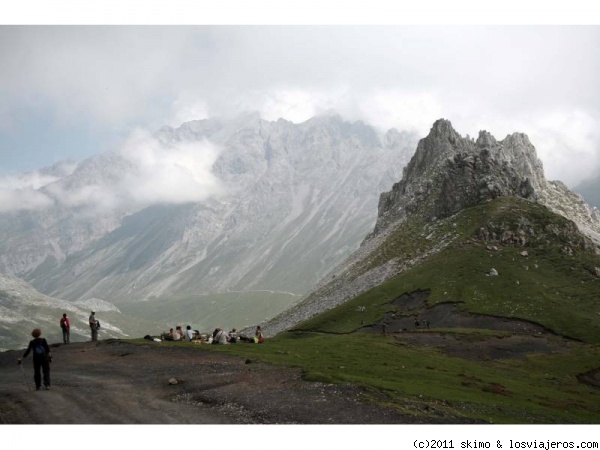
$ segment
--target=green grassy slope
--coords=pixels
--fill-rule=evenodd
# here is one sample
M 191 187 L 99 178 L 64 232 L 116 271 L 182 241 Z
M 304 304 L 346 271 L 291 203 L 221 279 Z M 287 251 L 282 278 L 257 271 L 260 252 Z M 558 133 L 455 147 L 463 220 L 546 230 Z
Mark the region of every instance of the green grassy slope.
M 596 423 L 600 423 L 600 391 L 578 381 L 576 376 L 597 366 L 600 355 L 600 347 L 576 342 L 571 343 L 566 351 L 548 355 L 532 354 L 525 359 L 511 359 L 475 361 L 445 355 L 438 348 L 413 345 L 388 337 L 359 333 L 336 335 L 302 332 L 288 332 L 267 340 L 262 344 L 243 344 L 220 346 L 181 343 L 137 341 L 140 345 L 188 347 L 190 351 L 217 351 L 266 362 L 301 368 L 306 380 L 330 383 L 348 383 L 364 387 L 370 401 L 397 408 L 402 413 L 412 415 L 417 421 L 443 423 L 478 421 L 485 423 Z
M 386 311 L 391 311 L 390 301 L 404 293 L 419 290 L 430 290 L 429 305 L 450 301 L 460 301 L 463 310 L 475 313 L 528 320 L 539 324 L 559 334 L 592 343 L 600 343 L 600 279 L 594 273 L 595 268 L 600 266 L 600 258 L 567 220 L 552 213 L 540 205 L 514 198 L 505 198 L 465 210 L 441 224 L 435 232 L 439 235 L 453 233 L 456 240 L 444 250 L 430 257 L 424 262 L 364 294 L 297 327 L 302 330 L 347 333 L 360 328 L 362 320 L 368 324 L 380 321 Z M 403 258 L 422 238 L 410 225 L 399 230 L 364 264 L 368 269 L 375 260 L 379 264 L 395 257 Z M 525 245 L 483 239 L 479 229 L 496 230 L 498 237 L 506 230 L 520 237 L 519 230 L 524 230 Z M 487 276 L 491 268 L 497 269 L 498 276 Z M 528 256 L 520 255 L 527 250 Z M 487 249 L 495 246 L 497 251 Z

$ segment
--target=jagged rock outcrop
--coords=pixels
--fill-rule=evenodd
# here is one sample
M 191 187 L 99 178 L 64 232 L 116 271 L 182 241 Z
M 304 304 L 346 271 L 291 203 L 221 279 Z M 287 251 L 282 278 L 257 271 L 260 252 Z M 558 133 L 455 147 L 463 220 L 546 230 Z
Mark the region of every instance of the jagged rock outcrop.
M 594 251 L 600 243 L 600 215 L 595 208 L 590 208 L 579 195 L 572 192 L 561 182 L 545 180 L 542 163 L 537 157 L 535 149 L 525 134 L 515 133 L 498 142 L 488 131 L 481 131 L 477 140 L 462 137 L 453 128 L 449 121 L 441 119 L 434 123 L 429 135 L 420 141 L 413 157 L 403 171 L 402 180 L 380 196 L 377 222 L 374 230 L 355 253 L 323 279 L 315 291 L 300 303 L 263 326 L 267 335 L 276 334 L 340 304 L 397 275 L 443 249 L 452 242 L 452 235 L 444 235 L 417 254 L 403 259 L 391 258 L 379 265 L 366 263 L 386 242 L 387 238 L 410 219 L 418 218 L 426 227 L 439 225 L 444 228 L 453 215 L 466 208 L 504 196 L 518 197 L 542 204 L 554 212 L 574 222 L 572 227 L 562 231 L 577 234 L 571 246 Z M 512 230 L 482 229 L 480 238 L 485 242 L 502 242 L 523 247 L 527 242 L 527 233 L 522 229 Z M 587 236 L 579 238 L 578 230 Z
M 415 155 L 404 170 L 403 179 L 394 185 L 391 191 L 380 195 L 379 212 L 375 233 L 393 223 L 404 220 L 408 214 L 422 214 L 428 221 L 450 216 L 467 207 L 502 196 L 516 196 L 542 203 L 557 213 L 576 222 L 582 231 L 595 239 L 600 238 L 600 215 L 597 210 L 586 205 L 581 196 L 572 192 L 561 182 L 549 182 L 545 179 L 542 162 L 537 158 L 536 150 L 524 133 L 514 133 L 499 142 L 487 131 L 481 131 L 476 141 L 460 136 L 452 127 L 449 121 L 441 119 L 434 123 L 429 135 L 419 142 Z

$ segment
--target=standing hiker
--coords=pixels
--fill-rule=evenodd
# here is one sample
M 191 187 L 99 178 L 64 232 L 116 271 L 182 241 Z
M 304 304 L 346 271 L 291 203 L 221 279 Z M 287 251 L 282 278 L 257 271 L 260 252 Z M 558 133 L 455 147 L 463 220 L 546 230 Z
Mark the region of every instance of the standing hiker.
M 63 343 L 67 344 L 70 343 L 70 321 L 65 312 L 60 320 L 60 326 L 62 330 L 63 339 Z
M 34 378 L 36 390 L 40 390 L 42 378 L 40 371 L 43 372 L 43 380 L 45 388 L 49 390 L 51 385 L 50 378 L 50 363 L 52 359 L 50 353 L 50 349 L 45 338 L 41 338 L 41 329 L 37 328 L 32 331 L 31 335 L 34 339 L 29 342 L 29 345 L 22 357 L 18 359 L 18 363 L 22 364 L 22 359 L 27 357 L 31 351 L 33 354 Z
M 95 311 L 91 311 L 91 315 L 89 317 L 89 324 L 91 331 L 91 340 L 93 341 L 97 341 L 98 333 L 99 323 L 95 316 Z

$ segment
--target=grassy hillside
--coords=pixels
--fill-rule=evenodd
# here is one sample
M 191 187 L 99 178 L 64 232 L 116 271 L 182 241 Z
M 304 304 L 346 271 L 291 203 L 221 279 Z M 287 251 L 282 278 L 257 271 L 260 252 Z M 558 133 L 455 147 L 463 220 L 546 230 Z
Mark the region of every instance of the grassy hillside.
M 568 220 L 552 213 L 543 206 L 515 198 L 504 198 L 468 209 L 437 225 L 427 235 L 452 236 L 453 243 L 441 252 L 430 257 L 424 262 L 364 294 L 297 327 L 302 330 L 341 333 L 351 332 L 365 325 L 379 322 L 386 313 L 395 310 L 389 302 L 404 293 L 429 289 L 428 307 L 445 302 L 460 302 L 460 309 L 474 313 L 522 319 L 537 323 L 559 334 L 592 343 L 600 343 L 600 279 L 595 273 L 595 268 L 600 268 L 600 258 Z M 412 222 L 391 235 L 386 243 L 364 263 L 365 269 L 393 258 L 406 258 L 415 253 L 414 246 L 424 248 L 429 244 L 423 232 L 417 233 Z M 498 272 L 498 276 L 488 276 L 492 268 Z
M 425 422 L 451 423 L 469 421 L 488 423 L 600 423 L 600 279 L 595 269 L 600 267 L 600 257 L 588 240 L 579 233 L 571 222 L 534 203 L 512 198 L 503 198 L 465 210 L 453 217 L 428 225 L 415 219 L 393 232 L 384 244 L 352 269 L 351 278 L 393 259 L 403 263 L 433 248 L 442 241 L 449 243 L 444 249 L 383 284 L 260 345 L 200 346 L 205 350 L 227 352 L 249 358 L 302 368 L 306 379 L 330 383 L 349 383 L 365 387 L 373 402 L 392 406 Z M 429 327 L 409 328 L 383 334 L 382 323 L 412 323 L 412 319 L 449 305 L 456 308 L 459 313 L 474 319 L 468 327 L 438 314 L 439 324 L 432 320 Z M 485 325 L 493 320 L 504 326 L 516 323 L 537 331 L 501 330 Z M 492 267 L 499 275 L 489 275 Z
M 242 344 L 222 346 L 205 345 L 197 346 L 187 343 L 156 343 L 140 340 L 139 344 L 153 346 L 182 346 L 194 351 L 215 351 L 224 352 L 255 360 L 301 368 L 306 380 L 329 383 L 352 384 L 365 388 L 372 402 L 393 407 L 426 423 L 453 423 L 471 421 L 486 423 L 516 423 L 520 424 L 541 423 L 600 423 L 600 393 L 598 389 L 580 382 L 578 376 L 596 367 L 600 356 L 600 347 L 574 342 L 570 343 L 560 351 L 552 354 L 530 354 L 518 359 L 490 359 L 476 360 L 448 356 L 442 349 L 431 346 L 414 345 L 393 337 L 359 333 L 341 335 L 301 332 L 286 332 L 261 344 Z M 455 336 L 466 341 L 478 338 L 474 334 L 457 332 Z M 494 338 L 503 339 L 501 333 Z

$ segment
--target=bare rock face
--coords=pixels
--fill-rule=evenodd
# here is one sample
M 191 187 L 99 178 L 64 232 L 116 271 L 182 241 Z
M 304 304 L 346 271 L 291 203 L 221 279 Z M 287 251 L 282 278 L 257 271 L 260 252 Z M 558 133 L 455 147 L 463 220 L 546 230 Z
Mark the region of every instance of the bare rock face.
M 542 162 L 537 158 L 535 149 L 524 134 L 516 133 L 499 142 L 489 132 L 481 131 L 477 141 L 460 136 L 452 127 L 449 121 L 441 119 L 435 122 L 428 136 L 419 142 L 415 155 L 405 169 L 402 181 L 394 185 L 391 191 L 381 195 L 379 205 L 379 215 L 376 231 L 413 213 L 421 213 L 429 220 L 444 218 L 454 214 L 464 208 L 502 196 L 517 196 L 533 200 L 537 199 L 536 192 L 545 186 Z
M 590 208 L 580 196 L 572 192 L 562 182 L 546 181 L 542 163 L 537 157 L 536 150 L 524 133 L 515 133 L 498 142 L 488 131 L 481 131 L 477 140 L 462 137 L 453 128 L 449 121 L 441 119 L 435 122 L 428 136 L 420 141 L 415 154 L 404 170 L 402 180 L 394 185 L 391 191 L 382 194 L 379 203 L 379 215 L 374 234 L 380 232 L 391 224 L 403 221 L 409 214 L 421 214 L 428 222 L 450 216 L 465 208 L 503 196 L 516 196 L 543 204 L 555 212 L 575 222 L 580 230 L 600 243 L 600 215 L 595 208 Z

